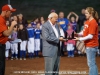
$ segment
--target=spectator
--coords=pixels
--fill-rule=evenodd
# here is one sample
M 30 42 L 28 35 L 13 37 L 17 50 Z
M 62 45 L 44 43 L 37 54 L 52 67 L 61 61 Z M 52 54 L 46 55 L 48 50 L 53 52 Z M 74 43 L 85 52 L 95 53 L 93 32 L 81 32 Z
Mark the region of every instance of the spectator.
M 34 18 L 32 22 L 31 21 L 31 25 L 34 27 L 32 28 L 36 28 L 36 26 L 39 21 L 40 20 L 36 17 L 37 18 Z
M 71 25 L 73 26 L 73 30 L 77 32 L 77 22 L 78 22 L 78 19 L 79 18 L 78 15 L 75 13 L 74 12 L 70 12 L 67 17 L 67 19 L 69 19 L 70 20 Z M 74 15 L 74 16 L 71 15 Z M 74 16 L 75 16 L 75 17 Z M 76 17 L 76 18 L 75 17 Z
M 19 24 L 23 24 L 25 28 L 26 26 L 27 28 L 28 23 L 27 20 L 25 20 L 22 14 L 19 14 L 18 17 L 18 22 Z
M 45 23 L 44 17 L 42 15 L 40 18 L 40 23 L 41 25 Z
M 49 12 L 53 13 L 51 12 L 57 12 L 53 9 Z
M 100 27 L 100 17 L 98 20 L 98 24 Z
M 60 25 L 61 24 L 58 24 L 60 32 L 60 37 L 63 37 L 64 39 L 65 35 L 64 32 Z M 64 42 L 60 41 L 60 43 L 61 55 L 62 57 L 64 54 L 63 50 L 64 44 Z
M 11 45 L 9 41 L 7 41 L 5 45 L 6 45 L 5 55 L 6 59 L 7 60 L 8 60 L 9 54 L 10 45 Z M 10 22 L 8 21 L 6 21 L 6 24 L 9 30 L 10 24 Z M 12 37 L 9 36 L 8 38 L 10 39 Z
M 15 57 L 16 60 L 18 60 L 18 42 L 16 42 L 14 41 L 18 39 L 17 34 L 17 28 L 19 27 L 15 26 L 12 34 L 11 35 L 11 40 L 12 38 L 11 45 L 11 52 L 12 54 L 11 59 L 12 61 Z
M 69 22 L 68 19 L 64 18 L 64 13 L 62 12 L 59 13 L 58 24 L 62 25 L 61 26 L 61 27 L 64 31 L 65 32 L 67 30 L 67 26 Z
M 28 32 L 28 40 L 29 38 L 28 43 L 28 47 L 27 45 L 29 57 L 31 59 L 33 59 L 34 55 L 34 42 L 35 44 L 34 40 L 34 36 L 35 38 L 34 33 L 34 29 L 31 24 L 28 24 L 27 30 Z
M 84 24 L 85 19 L 86 21 L 85 13 L 85 9 L 82 9 L 81 12 L 81 16 L 80 14 L 78 22 L 79 26 L 79 32 L 80 30 L 80 29 Z
M 67 38 L 69 40 L 65 42 L 66 48 L 68 53 L 68 57 L 74 57 L 74 50 L 75 40 L 72 39 L 74 38 L 73 35 L 75 34 L 72 34 L 76 32 L 73 30 L 73 27 L 70 23 L 68 26 L 68 30 L 66 32 L 65 38 Z
M 39 58 L 38 53 L 40 50 L 40 36 L 41 32 L 40 27 L 40 23 L 37 23 L 37 25 L 35 31 L 35 54 L 38 59 L 38 56 Z
M 20 48 L 20 59 L 21 61 L 23 56 L 25 61 L 26 59 L 26 46 L 28 39 L 28 33 L 25 27 L 21 24 L 19 25 L 18 38 L 19 39 L 21 39 Z

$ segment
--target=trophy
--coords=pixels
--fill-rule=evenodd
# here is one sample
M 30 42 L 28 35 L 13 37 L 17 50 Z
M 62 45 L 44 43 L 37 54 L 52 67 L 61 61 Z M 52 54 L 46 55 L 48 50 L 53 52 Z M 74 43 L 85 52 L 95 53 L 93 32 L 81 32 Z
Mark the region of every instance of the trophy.
M 69 35 L 66 31 L 65 36 L 65 38 L 69 40 L 75 39 L 74 36 L 74 31 L 70 34 Z

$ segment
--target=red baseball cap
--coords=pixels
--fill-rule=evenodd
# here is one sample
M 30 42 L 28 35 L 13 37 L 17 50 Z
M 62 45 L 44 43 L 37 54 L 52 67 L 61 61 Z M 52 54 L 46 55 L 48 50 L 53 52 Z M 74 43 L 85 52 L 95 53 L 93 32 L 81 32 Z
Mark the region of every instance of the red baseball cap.
M 10 11 L 15 12 L 17 10 L 11 7 L 13 6 L 9 5 L 5 5 L 2 7 L 2 11 Z

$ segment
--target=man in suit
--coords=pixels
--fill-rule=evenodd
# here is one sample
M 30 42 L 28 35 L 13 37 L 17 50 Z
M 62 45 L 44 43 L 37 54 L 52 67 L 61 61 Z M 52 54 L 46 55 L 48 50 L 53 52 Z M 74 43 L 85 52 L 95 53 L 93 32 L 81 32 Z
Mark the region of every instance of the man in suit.
M 60 47 L 59 49 L 60 45 L 60 41 L 65 41 L 65 38 L 64 40 L 61 36 L 60 38 L 60 33 L 58 25 L 56 25 L 56 23 L 58 19 L 58 15 L 57 14 L 53 12 L 54 13 L 51 13 L 48 17 L 48 21 L 43 24 L 42 28 L 42 32 L 43 46 L 43 54 L 45 61 L 45 75 L 59 75 L 59 69 L 60 55 Z

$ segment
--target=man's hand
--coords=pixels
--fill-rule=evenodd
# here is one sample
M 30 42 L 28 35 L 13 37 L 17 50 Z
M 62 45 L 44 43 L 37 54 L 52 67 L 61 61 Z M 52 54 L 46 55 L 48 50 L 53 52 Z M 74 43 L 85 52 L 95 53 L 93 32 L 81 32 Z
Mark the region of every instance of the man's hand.
M 62 37 L 60 37 L 59 40 L 62 41 L 67 41 L 67 39 L 65 39 Z
M 11 24 L 12 28 L 13 27 L 17 25 L 17 22 L 16 21 L 12 21 Z
M 3 35 L 8 37 L 9 36 L 10 36 L 13 30 L 14 26 L 18 25 L 17 24 L 17 22 L 16 21 L 12 21 L 11 24 L 10 28 L 9 29 L 4 31 L 3 34 Z

